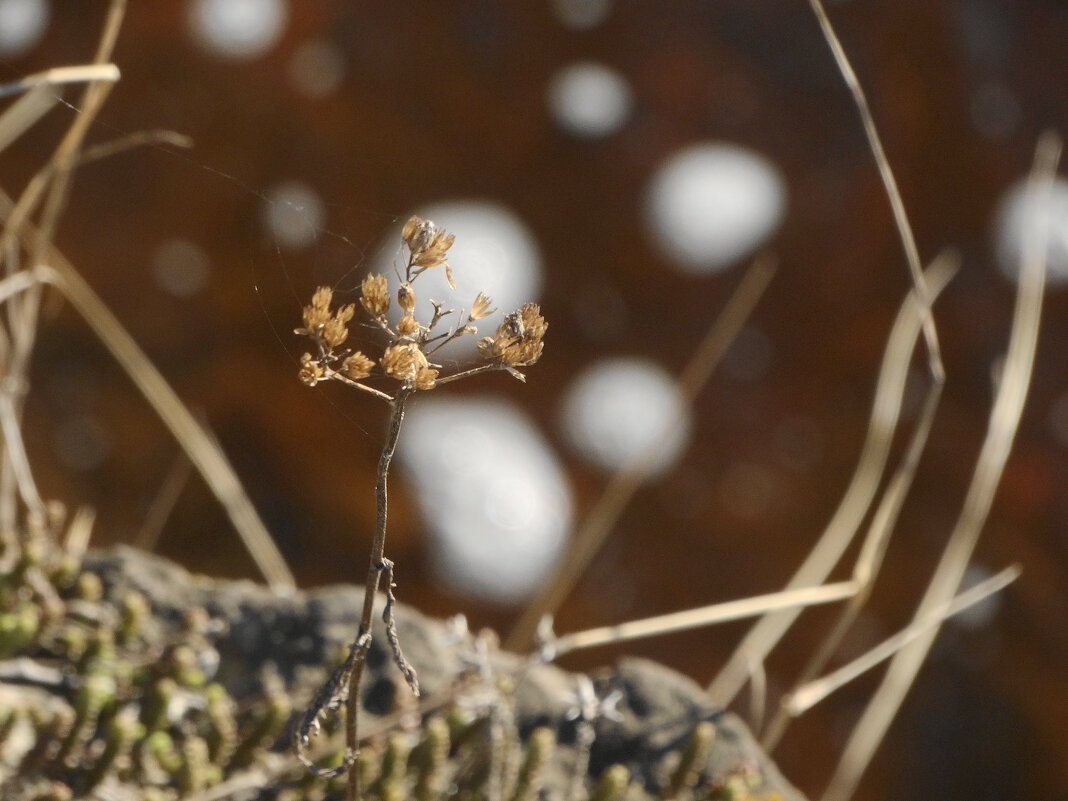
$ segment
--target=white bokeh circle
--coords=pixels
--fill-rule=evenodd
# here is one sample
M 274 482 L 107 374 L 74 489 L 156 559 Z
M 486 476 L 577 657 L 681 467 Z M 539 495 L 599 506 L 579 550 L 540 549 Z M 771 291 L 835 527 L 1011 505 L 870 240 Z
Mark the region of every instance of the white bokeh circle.
M 634 358 L 605 358 L 593 364 L 580 373 L 565 393 L 561 408 L 561 420 L 566 437 L 573 448 L 587 460 L 607 470 L 618 470 L 651 448 L 656 449 L 652 468 L 659 473 L 676 463 L 688 443 L 692 424 L 690 412 L 680 395 L 673 377 L 652 361 Z
M 288 5 L 285 0 L 193 0 L 189 7 L 188 16 L 189 27 L 195 41 L 208 52 L 223 58 L 235 60 L 249 60 L 265 54 L 277 43 L 285 29 L 289 15 Z
M 500 603 L 520 602 L 540 585 L 557 559 L 571 525 L 571 495 L 562 467 L 539 431 L 515 405 L 492 398 L 439 398 L 419 396 L 413 400 L 400 440 L 398 453 L 430 534 L 433 570 L 453 591 Z
M 286 181 L 273 187 L 268 191 L 264 209 L 264 222 L 273 239 L 280 247 L 290 250 L 299 250 L 312 244 L 317 240 L 326 222 L 326 208 L 320 196 L 310 186 L 298 181 Z
M 1028 177 L 1021 179 L 1006 191 L 999 203 L 995 224 L 995 235 L 998 264 L 1003 274 L 1015 282 L 1018 275 L 1026 243 L 1029 239 L 1045 235 L 1047 239 L 1047 277 L 1050 284 L 1068 284 L 1068 179 L 1057 176 L 1050 187 L 1048 195 L 1033 194 L 1030 190 Z
M 648 188 L 645 200 L 647 226 L 658 247 L 684 271 L 699 274 L 719 271 L 750 254 L 770 237 L 780 225 L 786 210 L 786 186 L 779 171 L 768 159 L 753 151 L 730 143 L 708 142 L 690 146 L 672 155 L 658 168 Z
M 623 125 L 630 115 L 633 102 L 631 90 L 625 79 L 613 70 L 601 64 L 592 62 L 577 62 L 561 69 L 550 80 L 548 95 L 549 108 L 554 118 L 561 127 L 578 136 L 591 139 L 605 136 L 616 131 Z
M 7 59 L 17 58 L 32 49 L 41 39 L 47 26 L 51 10 L 46 0 L 0 0 L 0 57 Z

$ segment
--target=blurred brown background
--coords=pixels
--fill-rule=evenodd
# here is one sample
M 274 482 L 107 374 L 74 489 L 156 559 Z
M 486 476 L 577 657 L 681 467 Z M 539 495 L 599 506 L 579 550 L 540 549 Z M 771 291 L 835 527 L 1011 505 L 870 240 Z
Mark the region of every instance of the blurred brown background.
M 492 392 L 514 399 L 530 414 L 566 461 L 578 512 L 589 507 L 606 480 L 562 443 L 555 402 L 578 370 L 598 355 L 642 355 L 676 371 L 741 277 L 741 266 L 703 278 L 676 272 L 645 233 L 640 197 L 662 159 L 691 142 L 726 139 L 763 153 L 783 172 L 789 192 L 787 217 L 772 243 L 783 265 L 750 324 L 768 346 L 767 368 L 754 377 L 728 363 L 700 397 L 692 445 L 681 463 L 641 492 L 557 622 L 560 632 L 769 591 L 784 583 L 831 514 L 858 457 L 881 350 L 908 277 L 898 238 L 856 114 L 810 12 L 803 0 L 604 3 L 604 17 L 586 28 L 567 23 L 549 2 L 456 1 L 439 3 L 289 3 L 280 39 L 245 60 L 221 57 L 194 39 L 188 2 L 131 2 L 115 59 L 124 75 L 90 136 L 96 142 L 144 129 L 169 128 L 192 136 L 195 149 L 143 148 L 82 169 L 57 241 L 186 400 L 210 421 L 303 586 L 360 579 L 373 517 L 372 483 L 384 412 L 379 403 L 328 387 L 310 391 L 295 380 L 300 305 L 320 282 L 351 290 L 391 225 L 420 205 L 453 196 L 494 198 L 514 210 L 536 235 L 547 270 L 542 306 L 551 324 L 546 353 L 525 387 L 495 375 L 448 392 Z M 907 622 L 955 519 L 985 428 L 992 392 L 990 370 L 1005 348 L 1014 288 L 995 268 L 992 224 L 999 197 L 1028 170 L 1036 134 L 1051 126 L 1068 133 L 1068 6 L 1061 0 L 851 0 L 829 8 L 869 94 L 925 259 L 949 242 L 961 247 L 965 263 L 937 309 L 949 380 L 934 434 L 863 627 L 847 647 L 857 652 Z M 1025 570 L 987 626 L 947 626 L 857 798 L 1068 799 L 1068 289 L 1050 288 L 1033 386 L 1017 444 L 976 558 L 989 571 L 1019 561 Z M 43 326 L 25 432 L 47 496 L 99 510 L 94 544 L 132 540 L 179 451 L 161 424 L 75 314 L 57 303 Z M 591 141 L 561 130 L 545 104 L 550 76 L 576 59 L 606 63 L 629 81 L 634 107 L 619 131 Z M 256 572 L 207 488 L 193 477 L 169 517 L 157 549 L 197 571 L 252 578 Z M 797 723 L 775 754 L 786 774 L 810 795 L 818 796 L 874 679 L 847 687 Z M 475 624 L 506 628 L 516 612 L 453 595 L 428 576 L 421 520 L 397 481 L 388 551 L 399 565 L 400 598 L 441 616 L 463 610 Z M 28 51 L 0 62 L 1 80 L 91 59 L 106 3 L 53 3 L 44 37 Z M 324 205 L 323 231 L 305 248 L 284 248 L 264 225 L 265 195 L 293 179 L 312 188 Z M 746 629 L 739 625 L 628 646 L 707 682 Z M 45 159 L 75 110 L 60 107 L 0 160 L 3 188 L 16 193 Z M 153 276 L 153 253 L 174 238 L 194 242 L 208 258 L 200 284 L 174 295 Z M 806 614 L 767 666 L 772 693 L 785 687 L 830 620 L 827 610 Z M 770 478 L 771 496 L 750 509 L 730 503 L 739 465 Z M 334 83 L 310 94 L 292 77 L 311 42 Z M 807 433 L 801 457 L 782 450 L 784 420 Z M 610 661 L 612 652 L 572 659 L 573 668 Z

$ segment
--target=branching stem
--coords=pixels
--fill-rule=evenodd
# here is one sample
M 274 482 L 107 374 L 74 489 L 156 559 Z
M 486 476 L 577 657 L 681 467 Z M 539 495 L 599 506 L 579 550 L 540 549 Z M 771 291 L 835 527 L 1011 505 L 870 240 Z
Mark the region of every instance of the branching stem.
M 435 383 L 438 385 L 448 383 L 475 375 L 481 373 L 495 370 L 502 369 L 497 363 L 488 363 L 448 376 L 438 378 Z
M 376 528 L 370 556 L 363 608 L 358 638 L 361 643 L 349 679 L 348 693 L 346 705 L 346 741 L 350 762 L 349 766 L 348 801 L 358 801 L 360 794 L 358 765 L 356 759 L 359 748 L 358 729 L 359 691 L 366 655 L 371 643 L 371 630 L 375 598 L 379 585 L 381 575 L 386 564 L 384 556 L 387 520 L 387 485 L 389 468 L 396 448 L 405 411 L 405 403 L 415 389 L 403 385 L 393 398 L 386 438 L 379 460 L 376 482 Z

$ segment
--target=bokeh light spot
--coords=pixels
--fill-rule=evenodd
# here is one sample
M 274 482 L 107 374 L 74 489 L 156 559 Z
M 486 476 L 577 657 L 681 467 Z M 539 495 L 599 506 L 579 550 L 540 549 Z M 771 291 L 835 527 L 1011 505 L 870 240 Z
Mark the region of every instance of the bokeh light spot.
M 549 85 L 548 96 L 549 107 L 556 121 L 566 130 L 581 137 L 594 138 L 605 136 L 619 129 L 630 115 L 632 104 L 632 94 L 627 82 L 616 72 L 603 65 L 590 62 L 579 62 L 563 68 L 554 75 Z
M 100 466 L 112 453 L 112 444 L 107 432 L 95 417 L 80 414 L 69 417 L 57 426 L 53 435 L 53 447 L 60 462 L 66 467 L 77 472 L 90 471 Z
M 265 206 L 265 223 L 272 236 L 281 247 L 292 250 L 297 250 L 308 246 L 316 240 L 325 223 L 325 207 L 319 196 L 308 186 L 295 180 L 276 185 L 268 194 L 268 200 Z
M 750 150 L 729 143 L 704 143 L 691 146 L 673 155 L 657 170 L 647 192 L 645 206 L 648 227 L 659 247 L 684 271 L 699 274 L 719 271 L 751 253 L 773 234 L 782 221 L 786 206 L 786 187 L 778 169 L 764 157 Z
M 691 427 L 690 413 L 680 397 L 674 379 L 654 362 L 633 358 L 608 358 L 595 363 L 580 374 L 567 391 L 562 402 L 562 424 L 571 446 L 586 459 L 607 470 L 616 470 L 651 447 L 656 447 L 653 470 L 663 471 L 675 463 L 688 443 Z
M 291 85 L 298 93 L 313 99 L 321 99 L 334 93 L 340 85 L 345 73 L 345 63 L 340 51 L 330 43 L 322 41 L 309 41 L 299 46 L 288 62 L 287 73 Z
M 41 39 L 47 26 L 50 14 L 49 7 L 45 0 L 0 0 L 0 57 L 11 59 L 22 55 L 33 48 Z
M 1004 194 L 999 204 L 995 226 L 997 256 L 1002 273 L 1013 281 L 1017 279 L 1026 241 L 1042 235 L 1043 225 L 1048 225 L 1047 278 L 1052 285 L 1068 283 L 1068 179 L 1058 176 L 1053 182 L 1047 197 L 1031 194 L 1028 178 L 1021 179 Z
M 604 22 L 612 10 L 613 0 L 552 0 L 553 12 L 559 22 L 569 28 L 579 30 L 589 29 L 597 26 Z
M 178 298 L 189 298 L 203 290 L 209 280 L 210 264 L 208 256 L 202 248 L 189 240 L 181 239 L 171 239 L 160 244 L 152 255 L 151 264 L 151 271 L 156 284 L 167 293 Z
M 236 60 L 249 60 L 262 55 L 271 49 L 280 39 L 288 20 L 288 6 L 284 0 L 194 0 L 190 6 L 188 20 L 194 40 L 208 52 L 224 58 Z
M 571 525 L 571 495 L 561 466 L 536 427 L 511 403 L 488 398 L 463 399 L 419 397 L 410 410 L 398 451 L 432 538 L 430 563 L 440 579 L 456 592 L 500 603 L 519 603 L 543 581 L 558 556 Z

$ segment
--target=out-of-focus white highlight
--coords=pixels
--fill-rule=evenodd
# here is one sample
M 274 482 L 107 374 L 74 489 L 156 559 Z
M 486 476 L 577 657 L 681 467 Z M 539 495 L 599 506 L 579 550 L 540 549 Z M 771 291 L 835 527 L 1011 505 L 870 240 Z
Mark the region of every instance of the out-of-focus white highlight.
M 32 49 L 40 40 L 47 26 L 49 15 L 49 7 L 45 0 L 0 0 L 0 57 L 9 59 L 17 57 Z
M 294 250 L 308 246 L 316 240 L 325 222 L 325 208 L 320 198 L 309 186 L 296 181 L 291 181 L 276 186 L 268 194 L 268 200 L 265 206 L 265 222 L 272 236 L 281 247 Z
M 320 99 L 334 93 L 338 88 L 344 76 L 345 64 L 341 52 L 334 46 L 324 41 L 311 41 L 303 44 L 294 52 L 287 66 L 288 78 L 294 89 L 301 94 L 313 99 Z
M 567 27 L 580 30 L 593 28 L 602 23 L 612 10 L 613 0 L 552 0 L 553 10 L 558 21 Z
M 752 151 L 733 144 L 709 142 L 690 146 L 672 155 L 656 172 L 646 195 L 645 208 L 648 226 L 658 246 L 685 271 L 699 274 L 719 271 L 751 253 L 775 232 L 783 218 L 786 206 L 786 187 L 778 169 L 764 157 Z
M 400 440 L 399 457 L 406 470 L 431 536 L 431 566 L 453 590 L 495 602 L 514 603 L 526 597 L 544 580 L 562 548 L 571 525 L 571 496 L 561 466 L 537 429 L 513 405 L 496 399 L 443 399 L 419 396 L 412 403 Z
M 674 378 L 655 363 L 638 358 L 608 358 L 595 363 L 576 378 L 565 394 L 562 407 L 562 422 L 567 437 L 573 448 L 589 461 L 608 470 L 616 470 L 655 445 L 653 470 L 659 473 L 675 463 L 688 443 L 691 429 L 691 413 L 679 395 Z
M 179 298 L 188 298 L 194 296 L 206 286 L 210 271 L 210 261 L 204 250 L 193 242 L 183 239 L 171 239 L 160 244 L 153 254 L 151 261 L 151 271 L 156 284 L 167 293 Z
M 269 51 L 281 37 L 288 20 L 288 6 L 284 0 L 194 0 L 189 9 L 189 25 L 195 41 L 205 49 L 217 56 L 238 60 L 252 59 Z
M 1017 278 L 1026 242 L 1042 235 L 1044 225 L 1048 226 L 1047 277 L 1051 284 L 1063 284 L 1068 282 L 1068 179 L 1059 176 L 1053 180 L 1047 199 L 1030 191 L 1028 178 L 1021 179 L 1004 194 L 1000 202 L 995 227 L 997 254 L 1001 271 L 1014 282 Z
M 84 472 L 98 468 L 112 453 L 112 442 L 106 430 L 95 417 L 85 414 L 78 414 L 65 419 L 56 428 L 53 434 L 53 449 L 63 465 L 75 471 Z
M 415 316 L 421 320 L 429 318 L 431 310 L 428 300 L 432 299 L 456 310 L 467 309 L 480 291 L 490 296 L 497 313 L 477 323 L 480 335 L 492 335 L 503 316 L 528 302 L 536 302 L 541 294 L 543 279 L 543 265 L 539 247 L 529 227 L 511 211 L 498 203 L 481 200 L 447 200 L 414 211 L 421 218 L 430 220 L 456 237 L 448 255 L 457 288 L 455 292 L 448 286 L 443 266 L 433 267 L 420 274 L 414 285 L 417 302 Z M 399 228 L 390 235 L 389 245 L 378 257 L 375 271 L 384 274 L 395 288 L 394 263 L 402 276 L 408 255 L 407 248 L 400 241 Z M 437 354 L 458 359 L 474 356 L 477 337 L 465 336 Z M 441 326 L 454 324 L 454 315 L 442 321 Z
M 589 138 L 601 137 L 612 133 L 619 129 L 630 115 L 632 104 L 632 94 L 626 81 L 616 72 L 603 65 L 591 62 L 580 62 L 568 66 L 557 72 L 551 80 L 548 92 L 549 107 L 554 117 L 563 128 L 576 135 Z

